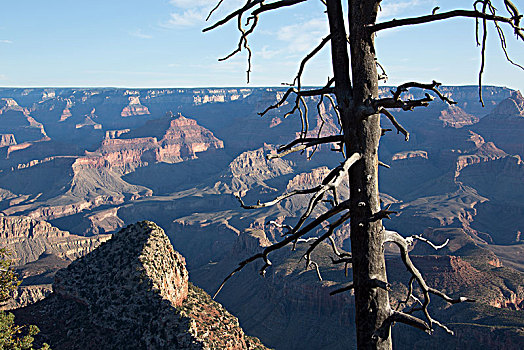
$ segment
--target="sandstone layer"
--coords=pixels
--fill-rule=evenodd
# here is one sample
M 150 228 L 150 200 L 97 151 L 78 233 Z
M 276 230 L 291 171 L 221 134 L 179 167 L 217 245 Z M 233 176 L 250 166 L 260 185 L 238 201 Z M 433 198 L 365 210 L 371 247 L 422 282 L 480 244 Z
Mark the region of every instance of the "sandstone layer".
M 126 130 L 109 132 L 97 151 L 79 159 L 78 163 L 87 164 L 97 167 L 110 167 L 121 168 L 127 171 L 132 170 L 137 167 L 159 162 L 174 163 L 196 158 L 196 154 L 211 149 L 224 148 L 223 142 L 215 137 L 210 131 L 198 125 L 195 120 L 180 116 L 176 118 L 162 119 L 149 122 L 141 129 L 126 134 Z M 138 135 L 150 135 L 148 136 L 136 136 Z
M 73 260 L 90 252 L 107 239 L 109 239 L 110 235 L 102 235 L 90 237 L 85 237 L 74 235 L 56 228 L 46 221 L 35 220 L 28 217 L 20 216 L 0 216 L 0 238 L 3 244 L 10 252 L 15 265 L 23 265 L 29 262 L 36 261 L 44 252 L 53 254 L 66 259 Z

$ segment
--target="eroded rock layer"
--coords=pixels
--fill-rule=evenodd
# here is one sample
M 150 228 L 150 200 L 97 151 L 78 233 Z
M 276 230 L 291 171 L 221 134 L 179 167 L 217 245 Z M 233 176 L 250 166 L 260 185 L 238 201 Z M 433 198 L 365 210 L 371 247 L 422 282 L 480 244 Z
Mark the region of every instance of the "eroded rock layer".
M 66 259 L 73 260 L 90 252 L 104 241 L 109 239 L 110 235 L 102 235 L 90 237 L 77 236 L 61 230 L 45 221 L 35 220 L 28 217 L 20 216 L 0 216 L 0 238 L 3 244 L 10 252 L 15 265 L 23 265 L 29 262 L 38 260 L 42 253 L 52 253 L 58 256 Z

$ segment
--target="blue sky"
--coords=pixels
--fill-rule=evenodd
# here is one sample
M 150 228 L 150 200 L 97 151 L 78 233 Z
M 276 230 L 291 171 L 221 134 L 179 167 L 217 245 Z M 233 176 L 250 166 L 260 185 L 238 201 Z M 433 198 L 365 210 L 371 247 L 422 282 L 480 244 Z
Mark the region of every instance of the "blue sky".
M 243 52 L 227 62 L 216 61 L 235 48 L 239 37 L 235 21 L 212 32 L 202 33 L 201 29 L 205 26 L 204 17 L 215 4 L 215 0 L 0 0 L 2 15 L 0 22 L 0 86 L 53 86 L 180 87 L 213 86 L 246 86 L 246 57 Z M 480 62 L 479 51 L 474 39 L 474 19 L 454 19 L 435 23 L 381 32 L 376 39 L 378 59 L 386 69 L 390 79 L 386 84 L 393 85 L 412 80 L 428 82 L 434 79 L 448 85 L 476 84 Z M 292 81 L 302 57 L 327 34 L 327 25 L 320 0 L 310 0 L 293 8 L 262 15 L 256 31 L 250 38 L 250 45 L 254 53 L 251 86 L 273 86 Z M 524 72 L 506 62 L 495 32 L 491 30 L 489 34 L 485 84 L 499 85 L 524 90 Z M 383 0 L 381 20 L 431 13 L 434 6 L 440 6 L 441 11 L 456 8 L 471 8 L 472 1 L 430 0 Z M 332 73 L 328 47 L 307 66 L 303 82 L 308 85 L 322 85 Z M 524 64 L 524 44 L 508 32 L 508 50 L 514 59 Z M 242 0 L 224 0 L 222 10 L 212 17 L 211 22 L 240 4 Z

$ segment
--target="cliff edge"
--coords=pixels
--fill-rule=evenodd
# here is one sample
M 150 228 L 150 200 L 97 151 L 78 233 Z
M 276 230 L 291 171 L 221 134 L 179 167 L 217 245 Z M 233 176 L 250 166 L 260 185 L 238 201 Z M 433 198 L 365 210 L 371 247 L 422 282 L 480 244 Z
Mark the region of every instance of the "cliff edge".
M 228 313 L 221 305 L 215 302 L 203 291 L 189 283 L 184 258 L 174 250 L 163 230 L 152 222 L 144 221 L 126 227 L 91 253 L 77 260 L 56 274 L 51 296 L 40 302 L 16 311 L 19 323 L 30 322 L 41 328 L 42 340 L 47 342 L 55 349 L 231 349 L 266 349 L 257 339 L 246 336 L 240 327 L 237 318 Z

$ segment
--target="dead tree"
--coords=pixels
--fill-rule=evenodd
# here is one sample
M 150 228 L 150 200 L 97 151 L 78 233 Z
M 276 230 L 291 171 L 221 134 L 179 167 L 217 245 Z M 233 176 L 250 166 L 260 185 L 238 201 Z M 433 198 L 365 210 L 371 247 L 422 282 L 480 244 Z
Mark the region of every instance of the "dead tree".
M 409 257 L 408 249 L 415 239 L 439 248 L 420 236 L 404 237 L 397 232 L 386 230 L 382 221 L 392 213 L 388 207 L 381 208 L 378 185 L 378 166 L 383 165 L 378 159 L 379 140 L 388 129 L 381 129 L 380 114 L 386 116 L 407 141 L 410 135 L 395 118 L 390 109 L 410 110 L 428 105 L 436 96 L 447 104 L 456 103 L 438 91 L 440 84 L 434 81 L 429 83 L 409 82 L 396 87 L 388 98 L 378 98 L 378 81 L 386 74 L 377 61 L 374 43 L 375 33 L 392 28 L 415 25 L 458 17 L 472 17 L 476 23 L 477 43 L 481 49 L 481 65 L 479 73 L 479 97 L 482 104 L 481 88 L 488 24 L 492 23 L 496 29 L 507 60 L 516 65 L 506 53 L 506 38 L 502 27 L 507 26 L 519 40 L 524 40 L 524 31 L 521 25 L 522 16 L 511 0 L 502 0 L 504 16 L 499 14 L 490 0 L 476 0 L 470 10 L 462 9 L 439 13 L 437 7 L 428 15 L 376 23 L 377 14 L 380 9 L 380 0 L 347 0 L 347 13 L 343 13 L 342 0 L 320 0 L 325 6 L 330 32 L 301 62 L 295 79 L 280 101 L 264 110 L 261 115 L 278 108 L 294 96 L 291 110 L 287 115 L 298 112 L 302 122 L 302 130 L 299 138 L 278 149 L 277 157 L 323 144 L 339 144 L 345 158 L 342 164 L 330 172 L 318 187 L 286 193 L 269 202 L 247 205 L 238 197 L 243 208 L 254 209 L 273 205 L 290 196 L 310 194 L 309 204 L 295 226 L 288 226 L 283 239 L 243 261 L 224 281 L 219 290 L 229 278 L 248 264 L 257 260 L 263 260 L 262 275 L 271 264 L 270 255 L 273 251 L 300 241 L 304 235 L 326 223 L 328 228 L 324 234 L 312 241 L 305 255 L 306 267 L 319 267 L 310 258 L 311 252 L 323 241 L 331 238 L 332 231 L 350 219 L 351 253 L 339 253 L 333 243 L 334 253 L 339 256 L 332 263 L 352 264 L 353 282 L 332 294 L 354 289 L 356 310 L 357 348 L 362 349 L 391 349 L 390 328 L 396 322 L 402 322 L 430 333 L 438 326 L 452 333 L 444 324 L 432 318 L 428 310 L 431 294 L 451 304 L 472 301 L 464 296 L 454 299 L 428 285 Z M 279 0 L 268 2 L 261 0 L 247 0 L 245 4 L 204 30 L 209 31 L 236 18 L 240 37 L 237 47 L 226 59 L 245 49 L 248 54 L 248 82 L 251 69 L 251 52 L 247 39 L 255 29 L 262 14 L 285 7 L 297 5 L 307 0 Z M 411 276 L 406 302 L 412 299 L 419 303 L 408 310 L 393 309 L 389 301 L 384 252 L 385 242 L 391 242 L 400 248 L 402 259 Z M 341 125 L 341 134 L 324 137 L 308 136 L 308 118 L 305 97 L 331 98 Z M 323 88 L 303 90 L 301 80 L 307 62 L 329 43 L 331 47 L 332 66 L 334 75 Z M 311 217 L 314 208 L 328 196 L 332 196 L 333 206 L 316 217 Z M 350 199 L 340 202 L 337 197 L 337 186 L 343 181 L 349 181 Z M 412 100 L 403 98 L 403 93 L 409 88 L 427 90 L 424 98 Z M 418 299 L 413 291 L 415 281 L 422 295 Z M 345 27 L 344 16 L 348 18 L 349 28 Z M 421 312 L 422 318 L 412 315 L 416 311 Z M 210 15 L 221 5 L 221 0 Z

